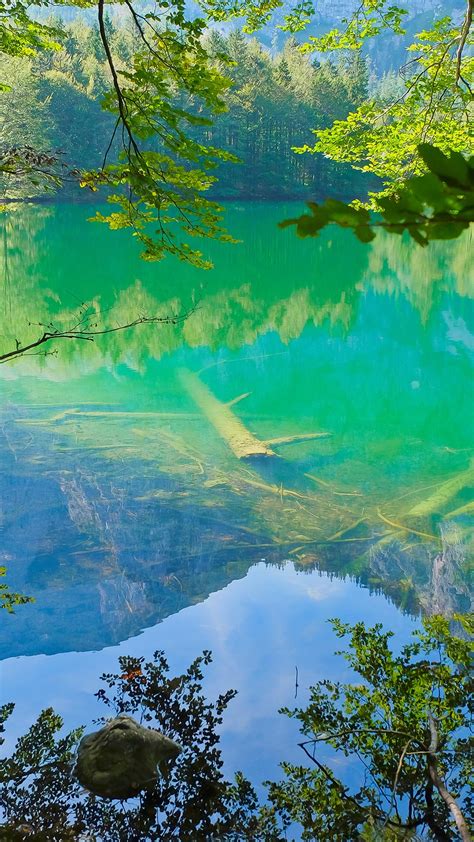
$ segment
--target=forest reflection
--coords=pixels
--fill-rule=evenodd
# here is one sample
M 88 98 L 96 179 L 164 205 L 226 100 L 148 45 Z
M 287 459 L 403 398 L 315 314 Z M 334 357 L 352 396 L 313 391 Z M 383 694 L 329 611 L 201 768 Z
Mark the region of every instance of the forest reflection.
M 283 233 L 276 249 L 267 239 L 286 210 L 280 206 L 232 207 L 229 225 L 244 243 L 233 248 L 216 246 L 214 271 L 204 276 L 187 266 L 144 265 L 119 231 L 112 248 L 102 229 L 78 221 L 84 207 L 28 208 L 7 217 L 4 241 L 4 343 L 33 336 L 37 326 L 21 327 L 29 321 L 67 325 L 83 301 L 92 301 L 101 323 L 113 326 L 141 313 L 167 314 L 184 310 L 197 298 L 200 306 L 184 324 L 114 333 L 92 344 L 63 341 L 56 356 L 22 358 L 1 368 L 6 399 L 2 419 L 2 496 L 5 501 L 2 561 L 8 568 L 8 584 L 17 591 L 35 596 L 38 602 L 21 609 L 2 637 L 2 653 L 12 655 L 95 649 L 123 640 L 245 575 L 258 562 L 331 572 L 383 593 L 409 613 L 467 611 L 469 600 L 468 558 L 473 537 L 469 492 L 474 474 L 469 438 L 471 413 L 469 384 L 472 338 L 466 327 L 469 301 L 468 238 L 433 244 L 426 251 L 399 238 L 379 236 L 369 249 L 342 232 L 303 244 Z M 259 443 L 274 442 L 272 457 L 236 458 L 225 425 L 229 420 Z M 199 405 L 186 384 L 192 377 L 205 396 Z M 101 261 L 101 247 L 108 241 L 108 261 Z
M 125 714 L 179 741 L 181 752 L 177 760 L 160 771 L 159 778 L 130 800 L 97 798 L 80 785 L 75 774 L 78 744 L 85 728 L 80 727 L 64 735 L 63 720 L 50 708 L 44 709 L 30 728 L 18 741 L 11 755 L 0 760 L 0 837 L 4 842 L 18 840 L 92 840 L 137 842 L 150 839 L 196 841 L 214 839 L 230 840 L 285 839 L 275 815 L 259 815 L 257 797 L 249 781 L 239 774 L 229 781 L 222 770 L 223 763 L 218 730 L 228 705 L 235 695 L 233 689 L 221 693 L 215 701 L 208 701 L 202 690 L 203 672 L 212 660 L 209 651 L 195 659 L 184 673 L 172 677 L 164 653 L 156 652 L 152 659 L 120 657 L 118 672 L 101 676 L 102 685 L 97 694 L 109 717 Z M 14 704 L 0 705 L 0 735 L 13 712 Z
M 106 363 L 141 367 L 147 358 L 159 359 L 183 346 L 237 349 L 274 330 L 285 344 L 300 336 L 306 325 L 328 325 L 346 336 L 357 318 L 361 299 L 371 293 L 405 299 L 425 323 L 447 293 L 469 298 L 473 289 L 469 234 L 454 241 L 432 243 L 429 249 L 421 249 L 408 240 L 380 233 L 369 248 L 351 240 L 349 235 L 339 230 L 324 233 L 318 242 L 296 243 L 290 232 L 279 232 L 278 249 L 270 247 L 268 239 L 287 210 L 284 205 L 258 205 L 229 208 L 229 226 L 242 241 L 238 246 L 212 245 L 211 254 L 216 268 L 208 274 L 188 266 L 144 265 L 123 232 L 116 232 L 112 242 L 99 227 L 86 222 L 87 210 L 76 206 L 30 207 L 9 213 L 3 221 L 0 262 L 3 267 L 3 310 L 0 351 L 10 349 L 20 337 L 22 345 L 36 338 L 42 324 L 66 329 L 76 322 L 81 303 L 87 302 L 101 327 L 107 328 L 126 323 L 140 314 L 163 316 L 186 313 L 197 300 L 199 309 L 181 326 L 149 327 L 99 338 L 95 343 L 61 342 L 59 361 L 41 356 L 26 362 L 37 370 L 53 366 L 55 376 L 70 376 L 85 364 L 89 371 Z M 107 249 L 107 262 L 100 260 L 103 248 Z

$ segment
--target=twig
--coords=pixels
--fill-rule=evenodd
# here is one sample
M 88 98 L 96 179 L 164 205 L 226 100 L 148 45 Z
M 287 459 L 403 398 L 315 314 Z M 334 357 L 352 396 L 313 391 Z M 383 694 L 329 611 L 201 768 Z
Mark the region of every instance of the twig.
M 456 56 L 456 83 L 459 83 L 459 79 L 464 80 L 461 75 L 461 67 L 463 51 L 469 34 L 473 16 L 473 0 L 468 0 L 467 5 L 466 13 L 461 32 L 461 38 Z
M 391 812 L 394 806 L 395 802 L 398 783 L 399 778 L 405 756 L 406 756 L 407 750 L 412 741 L 410 738 L 406 743 L 401 752 L 395 776 L 391 795 L 390 804 L 386 819 L 384 821 L 382 827 L 386 827 L 389 821 Z
M 143 315 L 128 323 L 98 330 L 79 329 L 74 327 L 68 330 L 45 330 L 39 338 L 25 346 L 22 346 L 17 343 L 15 349 L 0 355 L 0 364 L 10 361 L 12 359 L 26 355 L 33 350 L 49 342 L 59 339 L 68 339 L 95 342 L 95 337 L 106 335 L 120 331 L 124 331 L 145 324 L 171 324 L 175 325 L 183 322 L 198 308 L 195 304 L 191 309 L 183 314 L 177 316 L 149 317 Z
M 388 518 L 377 508 L 377 513 L 381 520 L 387 524 L 397 529 L 429 539 L 438 542 L 441 540 L 438 536 L 428 533 L 423 532 L 409 527 L 399 523 Z
M 331 773 L 329 769 L 318 761 L 314 755 L 310 753 L 306 747 L 308 743 L 298 743 L 298 745 L 318 768 L 335 788 L 338 789 L 341 796 L 356 806 L 364 818 L 370 809 L 364 807 L 356 798 L 352 796 L 338 779 Z M 412 829 L 425 823 L 425 818 L 424 816 L 405 823 L 395 822 L 389 818 L 387 823 L 391 826 L 401 829 L 401 828 Z M 379 820 L 385 819 L 385 815 L 381 813 L 371 813 Z

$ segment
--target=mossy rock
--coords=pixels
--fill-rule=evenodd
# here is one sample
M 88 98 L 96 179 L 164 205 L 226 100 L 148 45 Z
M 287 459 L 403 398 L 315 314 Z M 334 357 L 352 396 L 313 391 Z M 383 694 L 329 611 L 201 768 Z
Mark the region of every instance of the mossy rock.
M 157 731 L 142 726 L 131 717 L 123 715 L 116 718 L 106 724 L 103 728 L 84 737 L 79 744 L 75 772 L 77 779 L 89 791 L 104 798 L 117 799 L 127 799 L 136 796 L 139 792 L 152 786 L 158 778 L 159 772 L 165 770 L 168 762 L 177 758 L 182 749 L 177 743 Z

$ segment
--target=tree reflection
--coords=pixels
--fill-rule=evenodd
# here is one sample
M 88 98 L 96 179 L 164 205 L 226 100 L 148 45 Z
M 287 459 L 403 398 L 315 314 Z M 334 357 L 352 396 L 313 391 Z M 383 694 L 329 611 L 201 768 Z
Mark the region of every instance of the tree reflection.
M 269 800 L 261 807 L 250 783 L 239 773 L 232 782 L 224 778 L 218 732 L 226 708 L 236 693 L 231 690 L 209 703 L 202 692 L 203 668 L 211 662 L 207 650 L 180 676 L 170 677 L 168 664 L 162 652 L 155 652 L 152 661 L 126 656 L 119 658 L 119 673 L 102 675 L 103 686 L 96 695 L 114 715 L 130 715 L 181 744 L 182 753 L 142 795 L 127 801 L 100 799 L 82 790 L 74 776 L 75 754 L 83 729 L 61 736 L 62 720 L 50 709 L 43 711 L 28 732 L 18 740 L 12 755 L 0 762 L 1 840 L 100 840 L 104 842 L 144 842 L 148 840 L 195 842 L 278 842 L 296 837 L 307 840 L 343 842 L 357 839 L 375 842 L 428 837 L 445 842 L 453 837 L 454 827 L 463 842 L 471 840 L 467 823 L 473 816 L 467 784 L 470 772 L 469 720 L 472 709 L 472 615 L 456 615 L 453 621 L 441 616 L 426 618 L 404 646 L 391 646 L 392 633 L 378 624 L 370 628 L 360 621 L 353 625 L 331 620 L 337 639 L 346 641 L 343 675 L 353 679 L 350 683 L 321 678 L 310 687 L 307 707 L 279 711 L 299 722 L 305 765 L 282 762 L 283 780 L 267 783 Z M 0 734 L 15 705 L 0 707 Z M 97 764 L 94 769 L 109 772 L 108 764 Z
M 273 225 L 271 209 L 258 227 L 236 208 L 229 208 L 229 220 L 243 244 L 211 253 L 216 267 L 205 280 L 205 295 L 202 291 L 203 275 L 187 266 L 180 267 L 171 284 L 168 271 L 140 264 L 128 240 L 114 242 L 114 251 L 103 260 L 106 245 L 97 229 L 85 222 L 83 209 L 27 208 L 15 214 L 15 226 L 6 214 L 0 246 L 0 261 L 4 267 L 5 300 L 0 351 L 9 349 L 17 338 L 24 345 L 37 337 L 34 322 L 57 325 L 61 329 L 74 322 L 81 301 L 90 302 L 103 329 L 126 323 L 144 313 L 160 317 L 191 309 L 193 292 L 201 303 L 196 313 L 181 328 L 139 329 L 130 333 L 108 335 L 96 344 L 64 343 L 60 350 L 61 363 L 49 360 L 55 371 L 65 365 L 69 377 L 82 361 L 95 368 L 111 362 L 141 368 L 148 357 L 157 359 L 181 346 L 236 349 L 255 342 L 260 335 L 275 331 L 285 343 L 299 337 L 307 324 L 326 324 L 347 334 L 356 319 L 363 294 L 370 291 L 405 298 L 420 315 L 424 324 L 445 293 L 469 294 L 469 238 L 433 244 L 426 251 L 401 238 L 380 235 L 369 248 L 351 242 L 349 250 L 345 232 L 336 231 L 321 238 L 321 242 L 302 245 L 282 236 L 274 250 L 268 244 L 268 222 Z M 50 247 L 43 253 L 39 244 L 47 239 Z M 274 210 L 275 224 L 284 211 Z M 101 255 L 99 274 L 95 255 Z M 73 241 L 68 229 L 75 231 Z
M 78 729 L 62 737 L 62 719 L 51 709 L 44 710 L 26 734 L 18 740 L 13 754 L 0 762 L 0 802 L 3 808 L 3 822 L 0 826 L 0 839 L 5 840 L 25 839 L 46 840 L 91 839 L 130 842 L 149 839 L 193 841 L 214 839 L 229 840 L 266 838 L 279 838 L 274 820 L 264 814 L 257 819 L 257 798 L 250 784 L 238 773 L 232 782 L 224 777 L 218 731 L 224 711 L 236 693 L 231 690 L 219 696 L 215 702 L 207 701 L 202 691 L 203 669 L 212 660 L 209 651 L 196 659 L 182 675 L 170 677 L 168 664 L 162 652 L 156 652 L 152 661 L 147 662 L 142 658 L 120 657 L 119 673 L 102 675 L 103 686 L 96 694 L 113 715 L 125 713 L 179 742 L 184 750 L 176 761 L 152 788 L 130 801 L 115 801 L 98 798 L 86 792 L 74 778 L 74 758 L 83 729 Z M 15 706 L 11 704 L 0 709 L 0 732 Z

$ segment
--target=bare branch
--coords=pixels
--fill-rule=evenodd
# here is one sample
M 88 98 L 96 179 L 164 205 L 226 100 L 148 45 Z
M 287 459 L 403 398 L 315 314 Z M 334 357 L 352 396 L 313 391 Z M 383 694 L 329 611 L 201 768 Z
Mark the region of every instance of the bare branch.
M 385 827 L 389 823 L 390 815 L 393 809 L 396 804 L 396 795 L 397 791 L 398 781 L 403 764 L 404 759 L 407 753 L 408 748 L 412 741 L 411 739 L 406 742 L 403 748 L 400 756 L 394 780 L 391 796 L 389 810 L 382 826 Z
M 101 329 L 90 329 L 87 325 L 82 329 L 83 318 L 74 326 L 67 330 L 53 329 L 46 330 L 34 341 L 22 347 L 17 339 L 16 346 L 13 350 L 0 355 L 0 364 L 22 356 L 29 355 L 37 349 L 50 342 L 61 339 L 68 339 L 94 342 L 96 337 L 110 334 L 131 329 L 140 325 L 151 324 L 167 324 L 176 325 L 182 323 L 196 311 L 198 305 L 196 303 L 191 309 L 182 314 L 162 317 L 141 315 L 128 323 Z
M 464 80 L 461 75 L 461 67 L 463 51 L 469 34 L 472 22 L 474 0 L 468 0 L 467 5 L 466 13 L 461 31 L 461 37 L 456 57 L 456 83 L 459 83 L 460 78 L 463 82 Z

